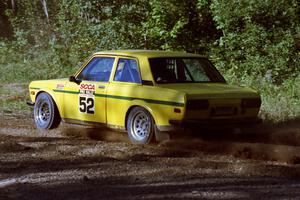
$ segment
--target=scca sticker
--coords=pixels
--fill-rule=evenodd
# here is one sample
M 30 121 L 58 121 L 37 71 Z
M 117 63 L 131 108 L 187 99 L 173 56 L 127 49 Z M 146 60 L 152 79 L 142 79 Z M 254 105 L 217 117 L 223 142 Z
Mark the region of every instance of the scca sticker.
M 95 87 L 96 88 L 94 84 L 80 84 L 80 90 L 86 90 L 95 91 Z
M 93 84 L 80 84 L 79 101 L 79 112 L 84 113 L 90 114 L 94 114 L 94 110 L 95 105 L 94 100 L 95 88 L 97 87 Z

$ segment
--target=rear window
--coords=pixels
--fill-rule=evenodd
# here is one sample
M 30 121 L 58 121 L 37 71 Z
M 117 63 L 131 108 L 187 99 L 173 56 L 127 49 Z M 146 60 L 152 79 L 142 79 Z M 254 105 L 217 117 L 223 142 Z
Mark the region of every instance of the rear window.
M 175 57 L 177 58 L 153 58 L 149 59 L 151 69 L 154 79 L 156 83 L 185 83 L 214 82 L 225 82 L 225 79 L 223 77 L 210 62 L 208 59 L 202 58 L 181 58 Z

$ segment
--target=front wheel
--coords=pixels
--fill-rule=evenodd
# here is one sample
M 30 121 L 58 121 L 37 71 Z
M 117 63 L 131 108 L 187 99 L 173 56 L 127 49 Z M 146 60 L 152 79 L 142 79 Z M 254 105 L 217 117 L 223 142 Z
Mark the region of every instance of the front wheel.
M 128 136 L 131 142 L 137 144 L 146 144 L 151 143 L 155 134 L 155 126 L 154 121 L 150 113 L 145 109 L 141 107 L 134 107 L 130 112 L 128 116 L 127 123 L 127 128 Z
M 54 128 L 58 126 L 61 120 L 58 110 L 53 100 L 49 94 L 45 93 L 40 93 L 42 94 L 39 94 L 36 100 L 34 108 L 34 120 L 37 128 L 40 129 L 50 129 Z

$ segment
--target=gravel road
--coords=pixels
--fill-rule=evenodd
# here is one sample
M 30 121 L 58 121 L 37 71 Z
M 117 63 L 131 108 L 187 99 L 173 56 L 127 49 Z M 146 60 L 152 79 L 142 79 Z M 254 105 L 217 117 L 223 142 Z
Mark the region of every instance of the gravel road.
M 34 128 L 30 114 L 23 113 L 15 115 L 1 113 L 0 121 L 0 199 L 130 199 L 293 199 L 300 199 L 300 125 L 299 120 L 280 125 L 263 125 L 247 131 L 242 134 L 237 132 L 227 133 L 204 132 L 200 133 L 185 133 L 177 134 L 171 140 L 151 145 L 133 145 L 129 143 L 126 134 L 104 129 L 97 129 L 80 126 L 63 124 L 57 129 L 49 131 L 39 131 Z

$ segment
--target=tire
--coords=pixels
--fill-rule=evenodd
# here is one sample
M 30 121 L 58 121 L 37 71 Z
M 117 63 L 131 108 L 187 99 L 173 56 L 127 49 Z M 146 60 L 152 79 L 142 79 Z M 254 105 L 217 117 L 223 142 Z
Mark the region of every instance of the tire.
M 155 124 L 153 118 L 149 112 L 145 109 L 141 107 L 134 107 L 130 112 L 127 119 L 127 128 L 128 136 L 131 142 L 135 144 L 148 144 L 152 142 L 153 142 L 156 129 Z
M 40 129 L 52 129 L 57 127 L 60 123 L 61 119 L 56 105 L 50 95 L 46 93 L 43 93 L 39 94 L 36 100 L 34 107 L 34 120 L 37 128 Z

